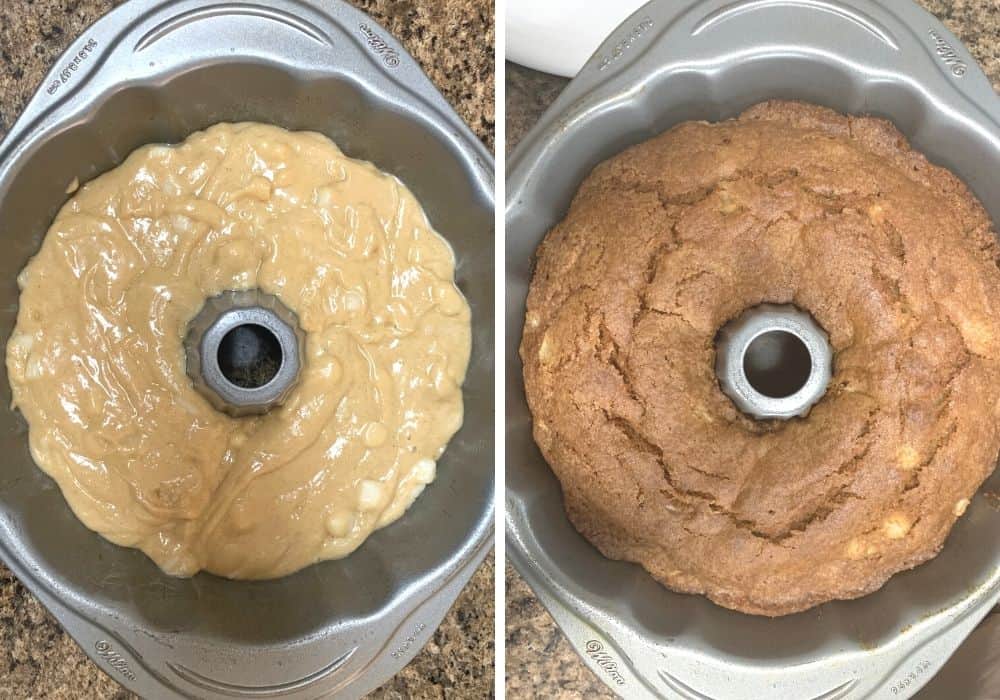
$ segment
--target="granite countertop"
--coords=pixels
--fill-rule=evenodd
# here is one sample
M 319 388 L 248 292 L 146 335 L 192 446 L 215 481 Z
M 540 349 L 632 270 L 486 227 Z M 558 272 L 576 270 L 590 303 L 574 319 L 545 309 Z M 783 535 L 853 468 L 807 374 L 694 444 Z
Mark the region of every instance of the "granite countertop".
M 492 0 L 350 0 L 399 38 L 459 113 L 491 150 L 494 136 L 494 9 Z M 96 667 L 31 594 L 0 563 L 0 698 L 63 700 L 122 700 L 135 697 Z M 463 698 L 491 696 L 494 682 L 494 559 L 489 555 L 429 643 L 409 665 L 370 697 L 375 698 Z M 0 4 L 0 139 L 7 132 L 45 73 L 63 49 L 89 25 L 120 2 L 109 0 L 3 0 Z
M 506 572 L 506 688 L 508 698 L 543 697 L 558 700 L 584 698 L 588 700 L 609 699 L 615 697 L 607 688 L 581 661 L 527 585 L 512 566 L 508 565 Z M 995 89 L 1000 93 L 1000 9 L 995 0 L 917 0 L 920 5 L 937 16 L 971 51 L 990 79 Z M 513 149 L 567 84 L 567 79 L 538 72 L 507 62 L 506 69 L 506 152 Z M 920 699 L 935 700 L 940 697 L 932 686 L 917 694 Z

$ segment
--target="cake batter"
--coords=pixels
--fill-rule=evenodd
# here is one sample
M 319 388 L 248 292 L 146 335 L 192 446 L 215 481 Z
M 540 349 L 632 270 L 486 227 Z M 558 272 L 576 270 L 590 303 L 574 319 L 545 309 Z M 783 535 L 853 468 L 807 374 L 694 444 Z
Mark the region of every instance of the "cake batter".
M 463 421 L 461 388 L 470 354 L 470 310 L 454 282 L 455 257 L 446 241 L 433 231 L 419 203 L 401 182 L 367 163 L 348 158 L 326 137 L 313 133 L 293 133 L 267 124 L 218 124 L 174 147 L 151 146 L 138 149 L 118 168 L 83 186 L 58 214 L 39 251 L 18 277 L 21 294 L 17 324 L 6 351 L 13 401 L 30 423 L 30 448 L 37 465 L 55 479 L 81 522 L 116 544 L 142 549 L 168 574 L 188 577 L 203 569 L 229 578 L 262 579 L 282 576 L 317 561 L 347 556 L 374 530 L 395 521 L 434 478 L 436 461 Z M 306 337 L 305 360 L 296 389 L 284 404 L 259 417 L 233 418 L 213 408 L 186 376 L 183 341 L 188 324 L 207 299 L 227 290 L 258 289 L 274 295 L 296 314 Z

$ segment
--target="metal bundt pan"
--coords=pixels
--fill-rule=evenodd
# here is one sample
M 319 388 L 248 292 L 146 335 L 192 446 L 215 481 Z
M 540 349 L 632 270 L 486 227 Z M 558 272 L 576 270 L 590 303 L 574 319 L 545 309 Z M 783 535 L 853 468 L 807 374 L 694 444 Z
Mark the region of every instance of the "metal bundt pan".
M 1000 597 L 1000 514 L 980 493 L 953 531 L 940 555 L 929 563 L 892 578 L 882 590 L 859 600 L 832 603 L 778 620 L 752 617 L 717 607 L 702 597 L 675 594 L 660 586 L 637 565 L 605 559 L 572 528 L 563 511 L 559 485 L 533 443 L 518 354 L 533 253 L 548 228 L 560 220 L 580 182 L 597 163 L 686 119 L 725 120 L 768 97 L 808 100 L 848 113 L 870 113 L 892 119 L 923 153 L 959 174 L 984 202 L 995 222 L 1000 218 L 1000 101 L 966 49 L 936 19 L 908 1 L 834 0 L 657 0 L 642 8 L 613 33 L 511 156 L 507 183 L 506 246 L 507 536 L 510 556 L 593 671 L 624 697 L 789 699 L 901 698 L 910 696 L 932 676 Z M 1000 474 L 995 474 L 983 488 L 1000 490 Z
M 111 12 L 80 36 L 58 62 L 0 147 L 0 235 L 6 250 L 0 261 L 0 334 L 5 344 L 16 318 L 16 275 L 37 249 L 74 176 L 83 182 L 113 167 L 139 145 L 175 141 L 219 121 L 256 120 L 327 133 L 349 156 L 369 160 L 402 179 L 422 202 L 434 227 L 451 242 L 457 257 L 457 281 L 473 309 L 473 356 L 464 388 L 465 422 L 439 462 L 438 477 L 401 520 L 379 531 L 350 557 L 309 567 L 291 576 L 268 582 L 235 582 L 204 574 L 185 580 L 165 576 L 143 553 L 109 544 L 75 519 L 55 484 L 31 463 L 23 417 L 5 407 L 0 414 L 0 557 L 53 613 L 101 668 L 141 696 L 152 698 L 280 698 L 357 697 L 385 681 L 413 657 L 431 635 L 490 546 L 493 515 L 493 340 L 493 169 L 491 157 L 396 40 L 364 14 L 337 0 L 242 0 L 238 2 L 135 0 Z M 0 405 L 10 406 L 7 374 L 0 378 Z

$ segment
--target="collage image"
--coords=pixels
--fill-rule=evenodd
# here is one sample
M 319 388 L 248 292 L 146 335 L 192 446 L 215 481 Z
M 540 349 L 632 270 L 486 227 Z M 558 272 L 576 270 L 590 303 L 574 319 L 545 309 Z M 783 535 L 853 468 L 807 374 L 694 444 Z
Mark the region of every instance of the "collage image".
M 983 0 L 0 0 L 0 341 L 0 700 L 504 700 L 1000 700 L 1000 1 Z

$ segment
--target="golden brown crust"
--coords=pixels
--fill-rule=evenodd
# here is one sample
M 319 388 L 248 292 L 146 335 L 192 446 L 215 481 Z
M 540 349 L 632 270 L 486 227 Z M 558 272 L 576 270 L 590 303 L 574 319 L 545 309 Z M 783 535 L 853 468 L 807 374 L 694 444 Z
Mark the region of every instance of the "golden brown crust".
M 723 123 L 686 122 L 599 165 L 582 185 L 565 219 L 550 231 L 537 253 L 521 352 L 536 441 L 563 485 L 567 511 L 574 525 L 608 557 L 636 561 L 673 590 L 704 594 L 721 605 L 753 614 L 780 615 L 876 591 L 890 576 L 933 557 L 972 495 L 994 467 L 1000 447 L 1000 273 L 995 235 L 983 208 L 956 177 L 912 150 L 891 123 L 799 103 L 767 102 Z M 720 390 L 714 372 L 714 339 L 721 325 L 760 302 L 791 303 L 809 311 L 829 333 L 835 354 L 834 376 L 827 393 L 806 419 L 759 423 L 741 414 Z

